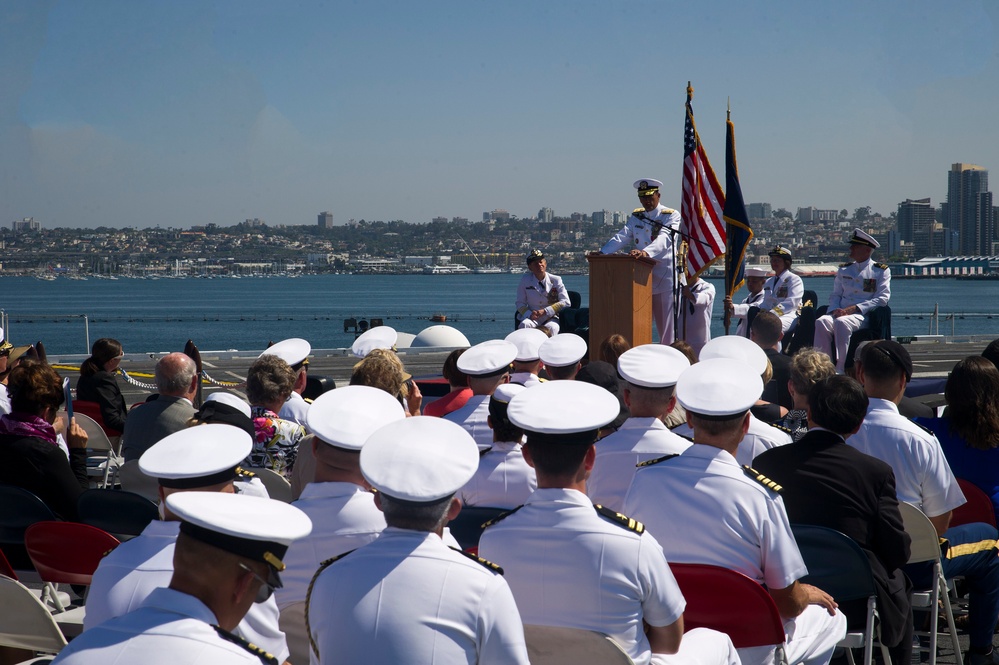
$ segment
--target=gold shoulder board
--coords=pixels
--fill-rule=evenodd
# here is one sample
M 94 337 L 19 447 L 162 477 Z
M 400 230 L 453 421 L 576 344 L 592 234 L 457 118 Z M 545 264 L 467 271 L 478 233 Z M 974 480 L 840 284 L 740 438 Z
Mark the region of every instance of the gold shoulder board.
M 502 567 L 492 562 L 478 556 L 454 547 L 449 548 L 472 560 L 493 572 L 500 575 L 504 575 L 504 571 Z
M 768 489 L 778 493 L 782 491 L 782 486 L 775 481 L 772 480 L 747 465 L 743 465 L 743 469 L 745 474 Z
M 654 465 L 659 463 L 673 458 L 678 456 L 678 454 L 670 454 L 664 456 L 644 461 L 637 464 L 635 468 L 640 468 Z M 687 438 L 686 436 L 681 438 Z
M 238 646 L 258 657 L 264 665 L 279 665 L 278 659 L 273 655 L 241 637 L 223 629 L 219 625 L 211 624 L 213 628 L 221 638 Z
M 645 531 L 645 527 L 641 522 L 598 504 L 594 504 L 594 508 L 598 514 L 617 524 L 634 532 L 640 534 Z

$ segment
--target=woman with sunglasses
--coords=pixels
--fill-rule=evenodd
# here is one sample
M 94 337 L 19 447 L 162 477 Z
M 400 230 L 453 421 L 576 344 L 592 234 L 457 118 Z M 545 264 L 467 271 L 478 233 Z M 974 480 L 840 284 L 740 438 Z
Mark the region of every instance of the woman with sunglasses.
M 122 345 L 117 340 L 110 338 L 101 338 L 94 342 L 91 355 L 81 364 L 80 375 L 76 387 L 77 399 L 98 403 L 105 428 L 120 432 L 124 431 L 124 426 L 127 410 L 125 401 L 115 379 L 115 375 L 123 355 Z

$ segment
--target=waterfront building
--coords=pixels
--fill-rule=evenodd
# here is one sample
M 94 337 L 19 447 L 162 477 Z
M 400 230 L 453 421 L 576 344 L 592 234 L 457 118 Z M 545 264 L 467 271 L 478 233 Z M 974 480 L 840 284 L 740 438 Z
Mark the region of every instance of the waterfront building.
M 934 243 L 934 233 L 936 229 L 936 210 L 932 207 L 930 197 L 916 200 L 908 199 L 898 204 L 897 218 L 898 222 L 898 230 L 901 241 L 912 244 L 914 248 L 915 257 L 923 257 L 931 254 Z
M 992 203 L 992 194 L 988 190 L 988 170 L 980 166 L 963 163 L 954 163 L 948 173 L 947 214 L 943 223 L 947 229 L 958 232 L 960 253 L 968 255 L 985 254 L 989 252 L 995 233 L 995 228 Z

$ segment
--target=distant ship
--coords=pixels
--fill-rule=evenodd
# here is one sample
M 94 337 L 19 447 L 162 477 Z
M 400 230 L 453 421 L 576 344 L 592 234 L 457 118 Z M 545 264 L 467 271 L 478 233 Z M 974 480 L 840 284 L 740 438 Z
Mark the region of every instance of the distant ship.
M 467 266 L 459 264 L 439 264 L 437 265 L 430 265 L 424 266 L 422 272 L 425 274 L 441 275 L 446 274 L 469 274 L 473 272 Z
M 479 266 L 473 269 L 473 273 L 478 274 L 501 274 L 505 272 L 502 268 L 495 266 Z

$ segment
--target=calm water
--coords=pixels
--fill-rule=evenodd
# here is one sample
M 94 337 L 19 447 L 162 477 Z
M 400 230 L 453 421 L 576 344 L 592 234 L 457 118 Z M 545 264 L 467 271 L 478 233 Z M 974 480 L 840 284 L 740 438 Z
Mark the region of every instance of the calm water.
M 88 316 L 90 341 L 106 335 L 121 340 L 127 352 L 181 350 L 186 340 L 191 338 L 204 350 L 265 348 L 268 341 L 297 336 L 309 339 L 314 348 L 343 348 L 353 342 L 353 332 L 343 332 L 344 318 L 379 318 L 399 331 L 415 333 L 432 324 L 429 316 L 441 312 L 474 343 L 506 334 L 512 327 L 512 312 L 519 275 L 331 275 L 288 278 L 197 279 L 50 281 L 12 277 L 0 279 L 1 306 L 9 319 L 9 337 L 16 345 L 42 340 L 50 353 L 88 353 L 83 316 Z M 896 335 L 926 334 L 935 302 L 943 315 L 954 313 L 956 334 L 999 334 L 999 282 L 960 282 L 953 279 L 894 280 L 892 285 L 893 331 Z M 815 290 L 824 305 L 832 289 L 832 277 L 805 279 L 806 289 Z M 584 304 L 588 303 L 588 276 L 565 276 L 568 289 L 581 292 Z M 713 334 L 722 334 L 721 303 L 716 301 Z M 941 320 L 940 333 L 951 334 L 951 322 Z M 722 282 L 713 281 L 720 295 Z M 737 301 L 746 295 L 744 290 L 735 296 Z

